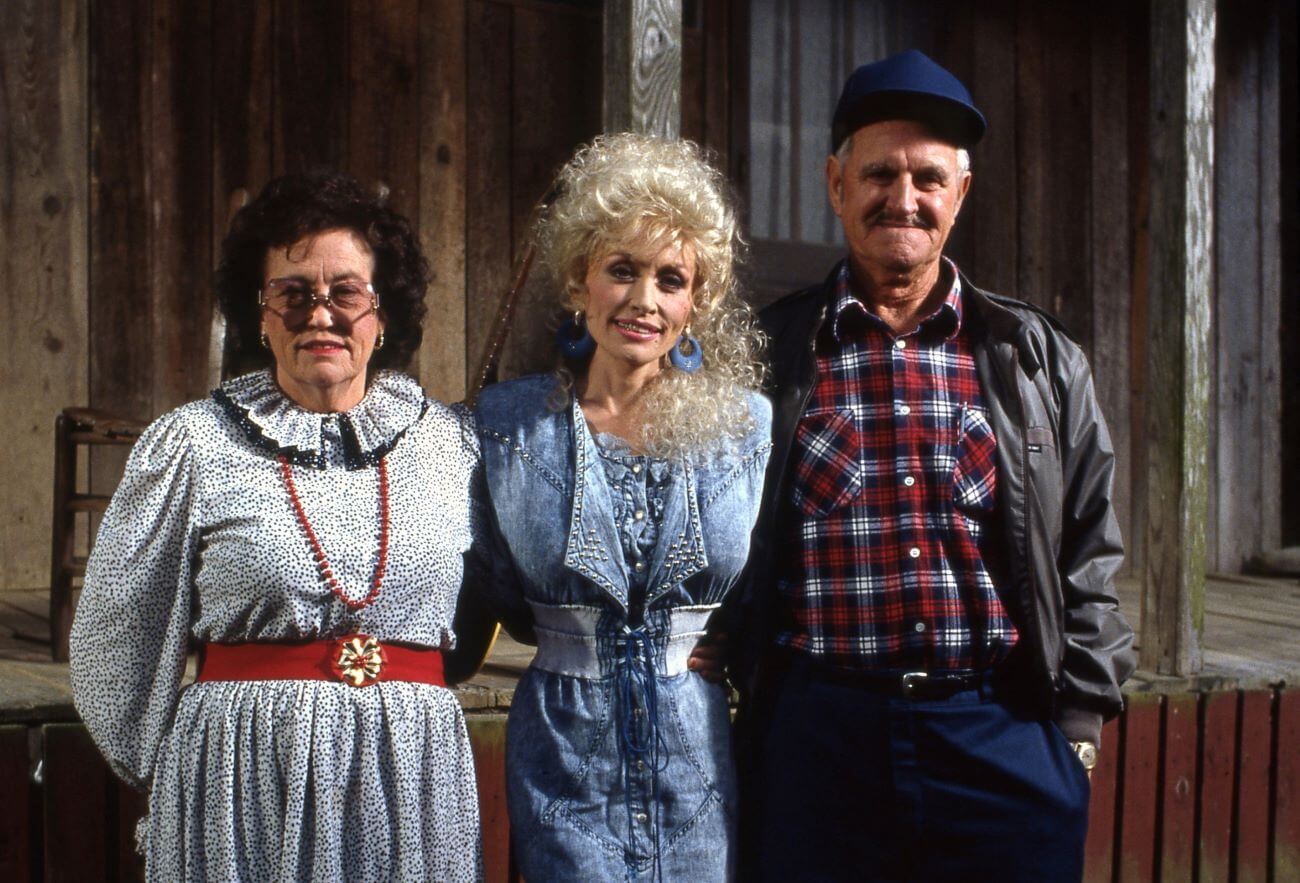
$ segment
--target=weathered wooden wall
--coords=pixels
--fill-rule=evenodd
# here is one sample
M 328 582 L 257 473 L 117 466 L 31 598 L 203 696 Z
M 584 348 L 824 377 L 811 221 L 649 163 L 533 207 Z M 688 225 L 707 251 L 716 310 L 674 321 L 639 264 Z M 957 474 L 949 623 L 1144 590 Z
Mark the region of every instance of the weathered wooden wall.
M 364 182 L 388 187 L 392 204 L 415 221 L 435 274 L 424 344 L 414 370 L 434 396 L 461 399 L 532 210 L 554 171 L 576 145 L 600 132 L 601 20 L 598 5 L 534 0 L 278 0 L 266 3 L 146 0 L 17 0 L 0 4 L 0 239 L 4 244 L 1 308 L 12 337 L 4 349 L 0 407 L 10 433 L 0 475 L 0 589 L 48 585 L 53 419 L 62 406 L 87 404 L 145 420 L 206 393 L 214 382 L 211 274 L 233 205 L 277 174 L 320 166 L 343 168 Z M 704 35 L 705 14 L 697 7 L 685 23 L 683 46 L 683 134 L 726 144 L 717 86 L 725 83 L 725 46 Z M 120 474 L 124 451 L 95 452 L 89 469 L 95 490 L 110 492 Z
M 148 0 L 13 0 L 0 8 L 0 235 L 5 243 L 3 309 L 10 331 L 0 401 L 10 434 L 0 476 L 0 587 L 34 586 L 47 581 L 52 418 L 66 404 L 89 404 L 147 418 L 206 392 L 212 380 L 210 272 L 234 197 L 285 171 L 329 164 L 389 187 L 394 204 L 416 220 L 436 274 L 418 374 L 436 396 L 462 397 L 531 213 L 558 162 L 601 127 L 601 21 L 599 3 L 532 0 L 275 0 L 266 4 Z M 991 122 L 988 136 L 974 153 L 976 183 L 952 244 L 954 256 L 979 284 L 1041 304 L 1061 316 L 1089 350 L 1120 458 L 1117 503 L 1134 562 L 1141 560 L 1141 502 L 1132 491 L 1143 470 L 1146 242 L 1148 43 L 1146 4 L 1101 0 L 1081 8 L 1019 0 L 870 0 L 841 3 L 861 38 L 837 43 L 847 65 L 863 40 L 881 53 L 916 45 L 964 78 Z M 1256 550 L 1277 543 L 1281 522 L 1300 540 L 1298 490 L 1281 516 L 1282 486 L 1300 487 L 1300 444 L 1280 427 L 1300 425 L 1295 296 L 1281 293 L 1295 266 L 1295 75 L 1294 4 L 1288 0 L 1221 5 L 1217 214 L 1216 270 L 1211 567 L 1232 570 Z M 746 21 L 763 4 L 726 0 L 684 2 L 682 132 L 721 151 L 746 199 L 753 194 L 748 139 L 751 67 L 777 63 L 751 54 Z M 776 260 L 804 283 L 825 271 L 820 256 L 805 270 L 794 251 L 777 251 Z M 99 491 L 115 483 L 121 456 L 96 455 L 92 471 Z

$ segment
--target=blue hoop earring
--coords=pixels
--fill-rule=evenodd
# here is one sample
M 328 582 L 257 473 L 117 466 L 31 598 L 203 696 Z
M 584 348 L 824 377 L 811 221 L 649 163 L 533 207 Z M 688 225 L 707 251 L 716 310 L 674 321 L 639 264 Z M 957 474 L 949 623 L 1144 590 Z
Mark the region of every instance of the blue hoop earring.
M 669 352 L 669 360 L 673 367 L 686 373 L 693 374 L 700 370 L 702 363 L 702 351 L 697 339 L 690 335 L 688 329 L 681 336 Z
M 583 320 L 582 311 L 575 311 L 572 317 L 565 320 L 556 333 L 556 343 L 565 358 L 576 361 L 585 359 L 591 356 L 594 351 L 596 345 Z

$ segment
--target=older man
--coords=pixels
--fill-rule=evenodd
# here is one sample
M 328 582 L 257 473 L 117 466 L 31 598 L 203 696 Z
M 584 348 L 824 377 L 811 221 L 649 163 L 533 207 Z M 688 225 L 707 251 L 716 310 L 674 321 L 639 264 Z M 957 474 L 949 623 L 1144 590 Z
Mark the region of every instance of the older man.
M 979 290 L 942 253 L 972 182 L 968 154 L 986 125 L 961 82 L 917 51 L 859 68 L 848 81 L 835 112 L 826 176 L 829 201 L 843 226 L 849 253 L 822 284 L 789 296 L 763 312 L 774 369 L 774 445 L 752 572 L 733 619 L 732 670 L 744 697 L 739 725 L 748 878 L 791 880 L 1068 880 L 1080 877 L 1091 770 L 1096 761 L 1102 720 L 1121 709 L 1120 682 L 1132 671 L 1132 632 L 1118 612 L 1112 581 L 1123 555 L 1110 498 L 1114 457 L 1084 355 L 1055 319 L 1024 303 Z

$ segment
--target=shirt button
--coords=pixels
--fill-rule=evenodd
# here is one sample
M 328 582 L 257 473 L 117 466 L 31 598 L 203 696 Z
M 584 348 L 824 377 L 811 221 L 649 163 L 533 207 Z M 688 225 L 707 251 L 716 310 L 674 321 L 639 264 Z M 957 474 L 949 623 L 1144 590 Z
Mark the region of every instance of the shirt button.
M 634 520 L 639 521 L 643 519 L 645 514 L 643 510 L 638 509 L 634 513 Z
M 641 470 L 641 464 L 633 464 L 632 469 L 633 474 L 639 474 Z
M 896 340 L 894 345 L 897 349 L 901 350 L 906 348 L 906 341 L 903 339 Z
M 908 487 L 912 487 L 916 484 L 916 480 L 914 476 L 909 475 L 903 478 L 903 482 L 904 486 Z
M 921 550 L 917 547 L 912 547 L 908 553 L 910 557 L 914 559 L 919 558 L 921 554 Z
M 914 624 L 914 630 L 919 633 L 924 632 L 925 630 L 925 624 L 919 621 Z
M 637 561 L 634 565 L 634 569 L 639 572 L 644 570 L 645 564 L 641 561 Z M 916 550 L 918 555 L 920 550 Z
M 906 416 L 910 414 L 911 410 L 910 406 L 904 404 L 899 406 L 898 413 L 903 416 Z

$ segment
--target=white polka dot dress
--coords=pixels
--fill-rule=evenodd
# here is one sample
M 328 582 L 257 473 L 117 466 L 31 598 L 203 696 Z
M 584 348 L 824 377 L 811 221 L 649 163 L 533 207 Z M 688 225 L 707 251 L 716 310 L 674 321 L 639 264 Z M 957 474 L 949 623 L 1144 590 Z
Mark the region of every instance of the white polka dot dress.
M 448 648 L 465 553 L 474 534 L 469 488 L 479 457 L 469 412 L 427 400 L 414 380 L 390 371 L 377 376 L 361 404 L 343 415 L 321 415 L 298 408 L 281 393 L 267 371 L 232 380 L 206 400 L 184 406 L 158 419 L 138 441 L 100 529 L 73 627 L 71 671 L 76 705 L 96 742 L 118 775 L 149 790 L 149 814 L 139 827 L 149 880 L 473 881 L 482 877 L 477 793 L 466 727 L 455 695 L 443 687 L 391 680 L 361 688 L 324 680 L 202 682 L 179 690 L 188 645 L 309 640 L 363 632 L 385 641 Z M 338 600 L 321 577 L 281 476 L 277 454 L 288 457 L 301 503 L 345 595 L 364 598 L 376 569 L 380 529 L 377 461 L 386 455 L 391 530 L 382 590 L 373 603 L 355 612 Z

